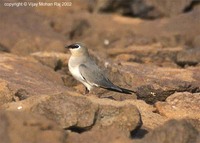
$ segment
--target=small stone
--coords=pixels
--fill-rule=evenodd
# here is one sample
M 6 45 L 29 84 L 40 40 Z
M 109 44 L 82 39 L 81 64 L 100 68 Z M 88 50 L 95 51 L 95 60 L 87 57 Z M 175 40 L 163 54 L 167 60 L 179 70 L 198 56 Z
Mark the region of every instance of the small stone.
M 145 142 L 152 143 L 189 143 L 198 143 L 197 140 L 197 139 L 199 135 L 198 131 L 186 120 L 179 120 L 181 121 L 174 120 L 170 120 L 163 125 L 159 127 L 147 134 L 144 138 L 137 142 L 138 143 L 147 143 Z
M 166 102 L 157 102 L 155 105 L 157 109 L 160 114 L 165 116 L 169 118 L 177 119 L 181 119 L 186 118 L 195 119 L 200 121 L 200 112 L 199 108 L 200 102 L 200 95 L 199 93 L 195 93 L 184 92 L 180 93 L 175 93 L 169 96 L 166 100 Z M 174 106 L 174 102 L 176 99 L 176 103 Z

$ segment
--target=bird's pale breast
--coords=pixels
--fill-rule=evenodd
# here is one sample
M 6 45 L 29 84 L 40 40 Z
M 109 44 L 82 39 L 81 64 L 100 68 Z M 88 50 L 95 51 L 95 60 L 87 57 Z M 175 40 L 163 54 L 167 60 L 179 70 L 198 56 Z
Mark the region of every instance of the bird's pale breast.
M 88 90 L 91 90 L 92 88 L 92 86 L 85 81 L 83 77 L 82 77 L 80 72 L 79 69 L 79 65 L 76 66 L 72 66 L 69 61 L 68 66 L 69 70 L 73 77 L 77 80 L 84 84 L 86 86 Z

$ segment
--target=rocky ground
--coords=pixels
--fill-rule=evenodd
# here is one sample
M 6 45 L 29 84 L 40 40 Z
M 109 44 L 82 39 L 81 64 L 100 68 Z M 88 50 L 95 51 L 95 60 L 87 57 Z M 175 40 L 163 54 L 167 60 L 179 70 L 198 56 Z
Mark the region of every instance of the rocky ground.
M 0 16 L 0 120 L 0 142 L 9 143 L 124 143 L 200 143 L 200 26 L 200 2 L 193 0 L 166 0 L 162 1 L 156 0 L 103 0 L 88 0 L 84 2 L 80 0 L 71 1 L 72 6 L 62 7 L 29 7 L 3 7 L 5 1 L 1 1 Z M 70 54 L 64 47 L 78 41 L 87 44 L 90 52 L 96 62 L 105 70 L 111 81 L 117 85 L 136 91 L 136 94 L 128 95 L 97 89 L 88 95 L 83 95 L 84 87 L 73 78 L 68 70 L 67 64 Z M 11 2 L 20 2 L 17 0 L 12 0 Z M 41 0 L 36 0 L 33 2 L 41 2 Z M 55 0 L 45 1 L 54 2 Z

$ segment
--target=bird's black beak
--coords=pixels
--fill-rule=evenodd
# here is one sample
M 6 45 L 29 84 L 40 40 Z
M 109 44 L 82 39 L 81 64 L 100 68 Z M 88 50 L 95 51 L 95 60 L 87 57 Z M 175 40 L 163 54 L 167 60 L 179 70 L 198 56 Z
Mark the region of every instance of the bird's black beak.
M 76 44 L 72 44 L 67 46 L 64 48 L 72 49 L 80 47 Z
M 72 45 L 68 45 L 64 47 L 68 49 L 69 49 L 73 47 L 73 43 Z

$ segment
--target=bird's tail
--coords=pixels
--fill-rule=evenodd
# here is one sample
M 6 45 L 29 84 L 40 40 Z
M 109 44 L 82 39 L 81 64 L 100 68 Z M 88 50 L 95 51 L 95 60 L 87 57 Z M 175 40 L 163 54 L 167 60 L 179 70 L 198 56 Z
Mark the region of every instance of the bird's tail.
M 108 88 L 106 88 L 106 89 L 117 92 L 128 94 L 137 93 L 135 91 L 123 88 L 116 86 L 112 86 Z
M 124 92 L 122 93 L 130 94 L 135 93 L 136 95 L 136 91 L 131 90 L 123 88 L 119 88 Z

